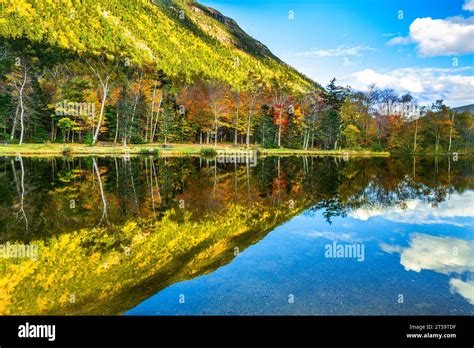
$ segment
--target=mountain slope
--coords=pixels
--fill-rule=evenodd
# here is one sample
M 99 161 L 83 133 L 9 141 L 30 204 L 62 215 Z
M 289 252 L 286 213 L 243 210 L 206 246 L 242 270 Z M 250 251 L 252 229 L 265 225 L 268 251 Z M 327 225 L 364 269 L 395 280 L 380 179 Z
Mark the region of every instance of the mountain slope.
M 233 85 L 245 79 L 250 72 L 256 74 L 269 83 L 273 77 L 286 79 L 292 90 L 301 91 L 316 87 L 315 83 L 278 59 L 265 46 L 248 35 L 231 19 L 224 16 L 219 12 L 193 1 L 179 0 L 137 0 L 133 1 L 121 0 L 64 0 L 60 2 L 40 0 L 2 0 L 0 4 L 0 36 L 7 39 L 26 38 L 33 42 L 41 42 L 49 45 L 81 54 L 100 54 L 105 53 L 111 58 L 116 58 L 136 64 L 145 63 L 155 65 L 170 76 L 180 76 L 190 82 L 196 76 L 203 76 L 223 80 Z
M 474 112 L 474 104 L 468 104 L 470 105 L 466 105 L 458 107 L 452 108 L 453 111 L 460 112 Z

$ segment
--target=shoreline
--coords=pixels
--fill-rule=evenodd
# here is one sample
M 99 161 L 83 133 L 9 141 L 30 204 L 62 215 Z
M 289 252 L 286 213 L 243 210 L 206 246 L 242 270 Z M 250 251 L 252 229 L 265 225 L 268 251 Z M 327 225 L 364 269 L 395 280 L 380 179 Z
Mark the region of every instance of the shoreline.
M 165 147 L 161 144 L 133 144 L 123 148 L 121 145 L 113 146 L 106 146 L 100 145 L 92 146 L 81 144 L 31 144 L 27 143 L 22 145 L 14 144 L 4 145 L 0 145 L 0 155 L 7 156 L 21 155 L 28 156 L 69 156 L 67 155 L 82 156 L 96 155 L 103 156 L 130 155 L 155 155 L 161 157 L 201 156 L 201 150 L 206 150 L 211 151 L 215 149 L 218 155 L 244 154 L 248 150 L 243 146 L 236 147 L 226 144 L 215 147 L 211 145 L 187 144 L 170 144 Z M 266 149 L 253 147 L 249 151 L 257 151 L 259 156 L 297 156 L 301 155 L 310 156 L 371 157 L 389 157 L 390 153 L 386 151 L 376 152 L 368 150 L 316 150 L 288 149 L 284 148 L 280 149 Z
M 13 156 L 18 155 L 34 157 L 63 156 L 90 156 L 153 155 L 159 157 L 174 157 L 197 156 L 203 155 L 200 151 L 205 150 L 209 151 L 216 150 L 217 155 L 237 155 L 247 153 L 246 146 L 239 146 L 235 147 L 229 144 L 221 144 L 214 148 L 214 145 L 184 144 L 169 144 L 165 147 L 161 144 L 134 144 L 124 147 L 120 145 L 115 146 L 107 145 L 97 145 L 93 146 L 82 144 L 62 144 L 58 143 L 48 144 L 35 144 L 27 143 L 22 145 L 14 144 L 4 145 L 0 144 L 0 155 L 7 156 Z M 318 149 L 310 150 L 280 148 L 282 149 L 250 147 L 250 151 L 257 151 L 258 156 L 321 156 L 344 157 L 379 157 L 402 156 L 410 155 L 413 156 L 451 156 L 456 152 L 448 153 L 403 153 L 384 151 L 358 150 L 343 149 L 339 150 L 322 150 Z M 468 152 L 457 152 L 458 156 L 468 156 L 473 155 Z

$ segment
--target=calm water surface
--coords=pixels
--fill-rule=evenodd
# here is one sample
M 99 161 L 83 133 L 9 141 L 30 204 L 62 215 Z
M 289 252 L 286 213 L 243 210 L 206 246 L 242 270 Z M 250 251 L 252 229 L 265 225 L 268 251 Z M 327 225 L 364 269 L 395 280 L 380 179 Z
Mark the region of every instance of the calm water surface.
M 422 158 L 352 159 L 305 157 L 259 158 L 257 163 L 233 163 L 195 158 L 66 158 L 44 159 L 23 157 L 0 159 L 0 242 L 39 245 L 38 260 L 17 260 L 3 265 L 0 277 L 0 312 L 8 314 L 98 314 L 155 315 L 288 315 L 427 314 L 462 315 L 474 313 L 474 161 L 463 158 Z M 205 234 L 216 224 L 222 227 L 223 234 Z M 26 295 L 19 294 L 33 280 L 35 284 Z M 161 232 L 153 227 L 166 222 L 170 225 Z M 170 229 L 177 230 L 171 237 L 165 235 Z M 14 280 L 17 287 L 7 287 Z

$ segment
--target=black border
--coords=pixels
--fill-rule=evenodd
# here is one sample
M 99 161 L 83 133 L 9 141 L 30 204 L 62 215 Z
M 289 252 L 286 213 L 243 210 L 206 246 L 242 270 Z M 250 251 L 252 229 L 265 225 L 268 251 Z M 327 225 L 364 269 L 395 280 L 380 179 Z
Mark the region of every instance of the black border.
M 167 345 L 207 345 L 216 344 L 220 345 L 239 344 L 284 344 L 288 345 L 303 344 L 319 344 L 352 346 L 362 344 L 389 345 L 434 346 L 438 345 L 474 347 L 474 316 L 328 316 L 207 316 L 203 317 L 193 316 L 71 316 L 67 317 L 57 316 L 2 316 L 0 320 L 0 348 L 18 346 L 53 346 L 77 344 L 90 346 L 91 344 L 106 345 L 110 344 L 135 346 L 146 345 L 160 346 Z M 53 323 L 56 327 L 56 340 L 50 343 L 46 338 L 18 338 L 18 326 L 27 323 L 41 325 Z M 421 333 L 408 329 L 410 325 L 456 325 L 454 330 L 427 330 L 432 333 L 456 333 L 456 338 L 430 339 L 407 338 L 407 333 Z

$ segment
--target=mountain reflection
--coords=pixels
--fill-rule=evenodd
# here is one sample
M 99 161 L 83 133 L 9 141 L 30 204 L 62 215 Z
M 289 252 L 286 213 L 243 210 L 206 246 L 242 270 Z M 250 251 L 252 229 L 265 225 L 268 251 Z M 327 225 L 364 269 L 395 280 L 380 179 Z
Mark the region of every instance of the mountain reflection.
M 450 235 L 446 236 L 411 232 L 403 244 L 392 239 L 391 231 L 380 231 L 377 219 L 423 228 L 438 223 L 465 231 L 472 229 L 473 161 L 461 158 L 455 162 L 448 158 L 361 158 L 345 161 L 340 158 L 320 157 L 274 157 L 258 158 L 255 168 L 248 163 L 223 163 L 214 159 L 194 158 L 161 158 L 145 157 L 0 158 L 0 244 L 18 245 L 24 243 L 38 247 L 38 260 L 0 258 L 0 314 L 121 314 L 166 288 L 213 273 L 230 264 L 247 249 L 266 241 L 269 233 L 292 219 L 294 231 L 299 230 L 312 240 L 288 245 L 285 239 L 276 251 L 300 247 L 321 249 L 327 241 L 356 242 L 368 243 L 366 261 L 353 270 L 354 282 L 367 277 L 369 283 L 374 280 L 370 271 L 378 266 L 364 268 L 378 257 L 369 246 L 375 240 L 386 255 L 400 255 L 399 261 L 405 272 L 420 273 L 427 270 L 450 276 L 445 285 L 472 303 L 472 282 L 468 275 L 473 271 L 472 243 L 462 236 Z M 301 283 L 326 284 L 326 273 L 318 273 Z M 298 274 L 314 275 L 302 271 L 289 273 L 285 279 L 290 282 Z M 345 268 L 332 263 L 333 271 L 346 272 Z M 295 249 L 295 255 L 323 255 L 309 251 L 305 254 Z M 322 263 L 307 256 L 306 262 L 316 265 Z M 313 227 L 301 225 L 301 219 L 306 219 Z M 356 225 L 347 229 L 341 221 Z M 276 282 L 264 286 L 278 286 Z M 68 301 L 73 294 L 74 302 Z

